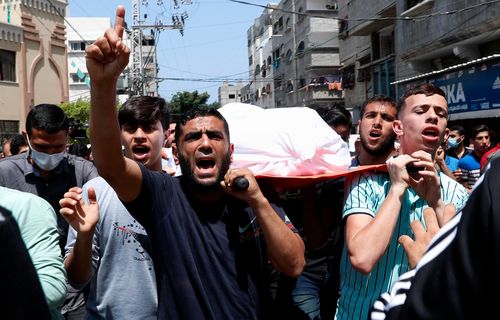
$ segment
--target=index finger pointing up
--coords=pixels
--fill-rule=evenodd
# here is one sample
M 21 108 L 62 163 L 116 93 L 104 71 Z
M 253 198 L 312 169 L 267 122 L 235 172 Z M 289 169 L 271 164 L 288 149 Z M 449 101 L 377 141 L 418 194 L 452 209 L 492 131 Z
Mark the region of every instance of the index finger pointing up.
M 123 33 L 125 26 L 125 9 L 123 5 L 119 5 L 116 10 L 116 17 L 115 22 L 114 29 L 120 39 L 123 37 Z

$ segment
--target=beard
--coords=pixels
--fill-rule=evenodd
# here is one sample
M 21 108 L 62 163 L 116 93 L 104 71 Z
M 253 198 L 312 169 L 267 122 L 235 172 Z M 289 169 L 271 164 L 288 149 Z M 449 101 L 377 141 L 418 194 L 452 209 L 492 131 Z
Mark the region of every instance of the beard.
M 180 165 L 183 179 L 189 187 L 202 192 L 213 191 L 219 190 L 220 186 L 220 182 L 224 180 L 224 176 L 229 169 L 231 161 L 231 157 L 229 152 L 226 152 L 222 160 L 221 168 L 218 173 L 215 181 L 211 183 L 204 183 L 202 182 L 194 176 L 194 171 L 189 161 L 179 152 L 178 156 L 179 164 Z
M 393 136 L 388 139 L 381 141 L 381 143 L 374 147 L 374 146 L 369 145 L 364 136 L 360 134 L 360 141 L 363 148 L 367 153 L 371 155 L 376 157 L 384 155 L 388 153 L 394 148 L 394 143 L 396 138 L 397 137 Z

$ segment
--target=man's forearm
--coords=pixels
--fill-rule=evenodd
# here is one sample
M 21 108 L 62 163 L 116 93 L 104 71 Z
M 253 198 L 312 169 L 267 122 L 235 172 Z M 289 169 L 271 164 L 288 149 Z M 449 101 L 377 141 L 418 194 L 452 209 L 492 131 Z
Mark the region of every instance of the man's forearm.
M 74 246 L 71 252 L 64 261 L 64 265 L 67 272 L 70 283 L 74 284 L 79 286 L 87 283 L 91 277 L 92 273 L 92 244 L 93 234 L 92 233 L 88 234 L 78 234 L 76 238 Z
M 90 120 L 90 137 L 94 161 L 100 175 L 106 178 L 118 175 L 124 171 L 124 161 L 121 149 L 120 127 L 119 127 L 116 109 L 116 83 L 105 83 L 101 82 L 97 83 L 91 81 L 91 97 Z
M 375 216 L 370 219 L 366 214 L 356 214 L 348 217 L 346 224 L 346 238 L 349 257 L 354 268 L 360 272 L 365 273 L 369 273 L 386 251 L 392 237 L 401 209 L 401 202 L 404 194 L 404 190 L 397 190 L 392 187 Z
M 301 273 L 305 264 L 304 251 L 304 244 L 300 236 L 289 229 L 272 207 L 266 198 L 262 196 L 259 200 L 252 204 L 252 208 L 262 229 L 266 241 L 267 251 L 270 259 L 275 267 L 286 275 L 296 277 Z

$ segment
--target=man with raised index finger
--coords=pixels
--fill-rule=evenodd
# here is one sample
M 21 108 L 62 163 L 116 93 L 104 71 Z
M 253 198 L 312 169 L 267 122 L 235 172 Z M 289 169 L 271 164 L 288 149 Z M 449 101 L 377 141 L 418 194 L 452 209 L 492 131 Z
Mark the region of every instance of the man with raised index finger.
M 230 143 L 228 125 L 218 110 L 194 108 L 178 121 L 173 151 L 180 162 L 183 175 L 177 178 L 164 173 L 151 172 L 135 162 L 123 157 L 120 148 L 120 133 L 116 119 L 115 98 L 116 80 L 128 62 L 130 51 L 121 40 L 124 24 L 124 9 L 120 6 L 117 10 L 116 24 L 86 50 L 87 67 L 91 80 L 91 109 L 90 126 L 94 160 L 100 174 L 114 189 L 131 214 L 143 225 L 151 239 L 153 259 L 157 278 L 159 307 L 158 318 L 187 319 L 259 319 L 272 317 L 273 310 L 268 290 L 268 272 L 271 265 L 288 276 L 298 276 L 304 265 L 304 246 L 302 240 L 287 221 L 281 209 L 271 204 L 264 196 L 250 170 L 246 169 L 230 169 L 234 146 Z M 235 179 L 241 175 L 249 180 L 248 190 L 238 190 L 232 187 Z

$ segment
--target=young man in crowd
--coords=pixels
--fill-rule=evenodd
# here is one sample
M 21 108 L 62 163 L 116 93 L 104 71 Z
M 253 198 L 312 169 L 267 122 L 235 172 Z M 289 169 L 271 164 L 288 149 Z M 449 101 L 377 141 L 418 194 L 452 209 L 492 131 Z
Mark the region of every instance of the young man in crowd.
M 65 266 L 68 273 L 68 278 L 73 285 L 79 287 L 86 285 L 90 281 L 90 290 L 87 302 L 87 319 L 157 319 L 157 297 L 155 277 L 151 255 L 151 243 L 143 227 L 134 219 L 123 205 L 114 191 L 103 178 L 98 177 L 85 184 L 83 188 L 83 194 L 89 192 L 85 198 L 91 200 L 87 206 L 82 198 L 82 189 L 72 187 L 61 201 L 61 213 L 72 227 L 66 248 Z M 143 164 L 147 169 L 158 172 L 162 170 L 161 149 L 168 133 L 169 114 L 165 100 L 158 97 L 140 96 L 128 99 L 121 107 L 118 113 L 118 117 L 125 154 L 128 158 Z
M 343 179 L 337 179 L 320 185 L 318 189 L 310 188 L 301 190 L 303 202 L 302 216 L 303 232 L 306 242 L 306 259 L 307 263 L 303 273 L 299 277 L 292 292 L 292 296 L 295 306 L 301 310 L 310 319 L 327 319 L 333 317 L 336 306 L 331 304 L 332 299 L 338 298 L 338 284 L 339 260 L 343 243 L 342 222 L 340 216 L 343 199 Z M 392 98 L 385 96 L 374 96 L 365 102 L 360 111 L 360 119 L 358 123 L 361 142 L 358 155 L 353 159 L 352 166 L 384 163 L 394 151 L 395 134 L 391 126 L 397 115 L 396 102 Z M 339 135 L 344 132 L 350 132 L 350 122 L 343 112 L 334 111 L 337 117 L 329 117 L 337 120 L 329 123 L 334 129 L 341 128 Z M 343 126 L 334 126 L 339 123 Z
M 500 284 L 500 271 L 498 247 L 500 246 L 500 204 L 494 197 L 500 193 L 500 157 L 490 162 L 474 187 L 469 200 L 464 208 L 457 208 L 458 213 L 442 228 L 428 226 L 426 231 L 420 226 L 416 228 L 414 240 L 407 239 L 405 250 L 409 256 L 414 256 L 417 263 L 415 268 L 401 276 L 388 293 L 383 293 L 373 306 L 371 316 L 372 320 L 396 319 L 401 320 L 414 319 L 488 319 L 498 312 L 497 297 L 493 294 Z M 425 255 L 421 255 L 422 248 L 427 248 Z M 456 208 L 451 208 L 452 215 Z
M 247 169 L 229 169 L 234 148 L 230 142 L 228 124 L 218 111 L 194 108 L 177 123 L 174 152 L 180 163 L 183 175 L 177 179 L 165 173 L 152 172 L 132 160 L 123 157 L 120 148 L 120 133 L 116 118 L 115 99 L 116 81 L 128 62 L 130 51 L 121 40 L 124 29 L 124 7 L 118 6 L 115 27 L 106 31 L 105 36 L 98 39 L 86 49 L 87 68 L 91 79 L 91 111 L 90 124 L 94 161 L 102 177 L 110 184 L 133 217 L 142 224 L 150 237 L 159 295 L 158 318 L 208 319 L 231 318 L 236 319 L 263 318 L 274 311 L 268 296 L 267 273 L 271 264 L 286 275 L 298 277 L 304 265 L 304 246 L 301 239 L 284 221 L 284 214 L 276 210 L 263 195 L 251 171 Z M 243 176 L 248 180 L 248 188 L 244 190 L 237 188 L 235 180 Z
M 11 156 L 0 162 L 0 185 L 10 188 L 34 194 L 44 199 L 50 203 L 55 212 L 59 212 L 60 207 L 59 201 L 67 190 L 74 186 L 82 187 L 88 181 L 98 175 L 93 163 L 81 158 L 67 153 L 66 149 L 69 139 L 69 119 L 61 108 L 52 104 L 40 104 L 33 107 L 28 114 L 26 120 L 26 130 L 23 134 L 30 150 L 17 155 Z M 62 314 L 73 319 L 82 319 L 85 312 L 85 302 L 83 293 L 68 286 L 67 298 L 62 308 Z M 63 255 L 68 229 L 68 224 L 61 215 L 57 215 L 57 220 L 61 253 Z
M 448 107 L 443 91 L 431 84 L 423 84 L 409 90 L 403 96 L 398 105 L 398 119 L 393 121 L 393 128 L 400 142 L 400 155 L 386 161 L 389 173 L 355 173 L 347 179 L 345 190 L 347 195 L 343 216 L 346 224 L 345 231 L 345 244 L 340 267 L 341 291 L 336 315 L 337 319 L 366 319 L 374 301 L 396 281 L 399 275 L 409 270 L 408 259 L 398 241 L 399 236 L 407 233 L 413 220 L 423 221 L 423 211 L 427 206 L 436 210 L 440 224 L 444 223 L 443 213 L 446 202 L 460 207 L 467 200 L 468 192 L 460 184 L 435 170 L 433 159 L 437 148 L 447 135 L 447 125 Z
M 377 95 L 367 100 L 360 110 L 360 119 L 358 124 L 359 128 L 360 142 L 359 154 L 353 160 L 351 166 L 367 165 L 384 163 L 389 157 L 395 153 L 394 146 L 396 135 L 392 127 L 394 121 L 397 117 L 397 108 L 396 103 L 391 97 Z
M 463 126 L 459 125 L 454 125 L 449 128 L 449 134 L 447 144 L 448 147 L 446 151 L 447 155 L 448 155 L 457 159 L 460 159 L 465 156 L 469 153 L 465 147 L 465 130 Z
M 473 146 L 473 152 L 460 159 L 458 163 L 458 169 L 460 174 L 457 180 L 463 184 L 470 191 L 480 175 L 480 165 L 481 157 L 489 150 L 491 143 L 489 129 L 486 125 L 478 125 L 472 129 L 471 137 Z
M 176 122 L 170 122 L 168 129 L 168 134 L 167 138 L 165 142 L 165 147 L 161 150 L 162 160 L 162 167 L 164 171 L 172 175 L 178 176 L 182 174 L 179 165 L 177 164 L 172 152 L 172 146 L 174 142 L 175 138 L 175 134 Z

